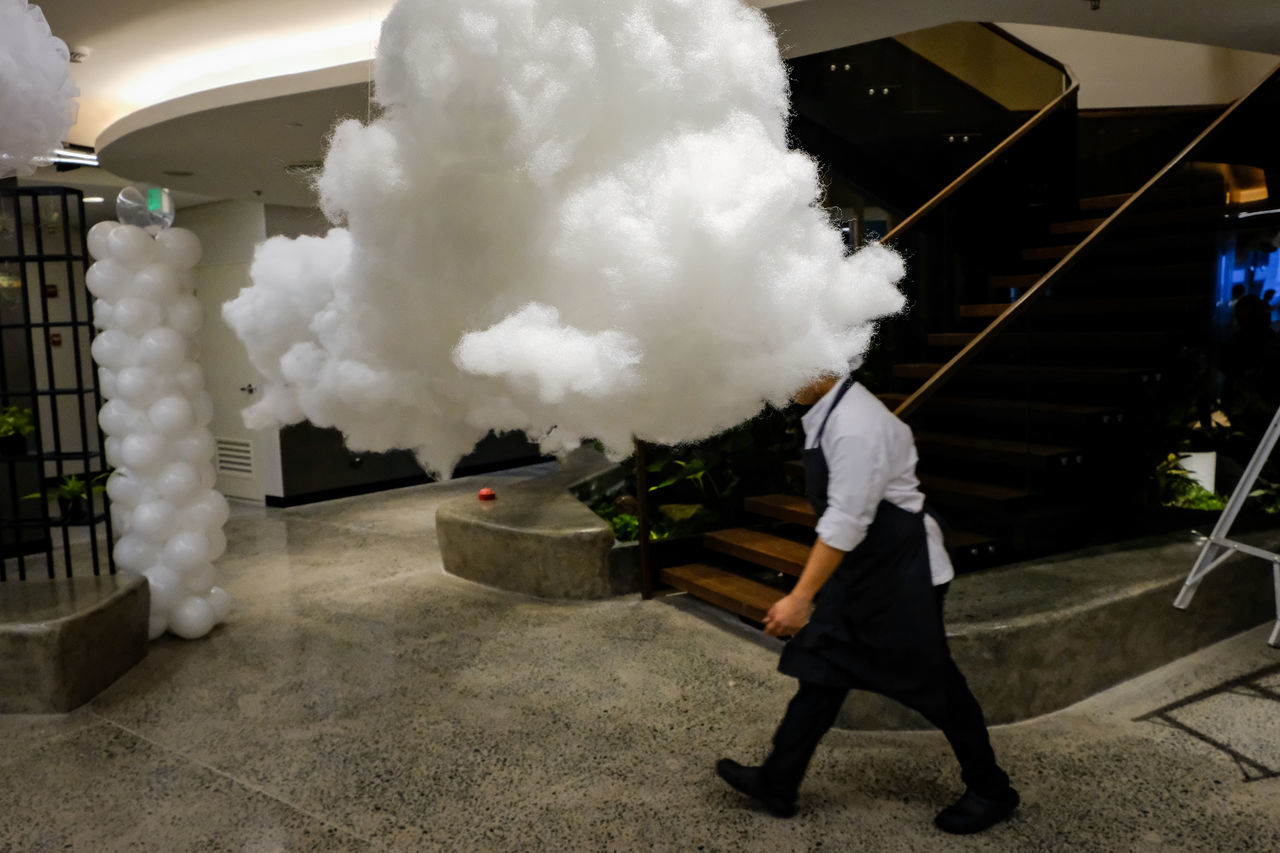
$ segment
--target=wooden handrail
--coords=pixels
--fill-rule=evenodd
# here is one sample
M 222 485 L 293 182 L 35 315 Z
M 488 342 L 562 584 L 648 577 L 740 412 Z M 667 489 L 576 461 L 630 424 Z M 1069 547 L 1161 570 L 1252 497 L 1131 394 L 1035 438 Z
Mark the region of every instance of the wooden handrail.
M 1021 317 L 1026 311 L 1056 279 L 1075 264 L 1121 216 L 1172 170 L 1188 157 L 1194 149 L 1242 104 L 1273 79 L 1280 75 L 1280 65 L 1277 66 L 1247 93 L 1233 103 L 1181 151 L 1135 192 L 1019 298 L 994 319 L 989 325 L 901 403 L 894 412 L 900 419 L 906 419 L 994 338 L 999 331 Z M 890 236 L 903 229 L 900 225 Z
M 1018 141 L 1064 105 L 1079 89 L 1078 81 L 1067 71 L 1069 84 L 1060 95 L 1036 113 L 1001 142 L 895 227 L 879 241 L 883 244 L 889 244 L 934 210 L 945 200 L 1012 147 Z

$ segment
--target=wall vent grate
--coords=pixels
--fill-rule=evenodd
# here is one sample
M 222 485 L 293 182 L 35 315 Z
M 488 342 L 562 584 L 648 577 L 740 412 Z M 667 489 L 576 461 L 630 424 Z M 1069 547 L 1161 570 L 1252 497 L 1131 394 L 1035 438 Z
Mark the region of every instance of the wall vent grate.
M 232 476 L 243 478 L 253 478 L 255 474 L 255 465 L 252 442 L 247 440 L 223 438 L 216 438 L 216 470 L 218 475 Z

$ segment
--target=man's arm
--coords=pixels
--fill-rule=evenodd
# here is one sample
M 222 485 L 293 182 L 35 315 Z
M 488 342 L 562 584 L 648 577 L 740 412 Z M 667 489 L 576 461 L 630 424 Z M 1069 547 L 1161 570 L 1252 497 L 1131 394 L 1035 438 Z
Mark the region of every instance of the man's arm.
M 819 538 L 815 542 L 800 577 L 792 591 L 773 605 L 765 618 L 765 634 L 777 637 L 795 634 L 808 621 L 814 597 L 840 564 L 847 552 L 832 547 Z

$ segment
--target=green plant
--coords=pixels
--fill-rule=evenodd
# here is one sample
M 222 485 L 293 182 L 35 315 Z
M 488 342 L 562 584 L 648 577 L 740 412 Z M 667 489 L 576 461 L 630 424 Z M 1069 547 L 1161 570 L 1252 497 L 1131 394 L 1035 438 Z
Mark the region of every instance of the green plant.
M 105 491 L 105 479 L 109 477 L 112 472 L 108 471 L 93 477 L 87 482 L 77 474 L 66 474 L 61 476 L 53 487 L 47 494 L 62 501 L 71 502 L 86 499 L 89 493 L 99 494 Z M 39 499 L 43 496 L 38 492 L 22 496 L 25 499 Z
M 34 432 L 34 420 L 32 410 L 18 405 L 10 405 L 0 410 L 0 437 L 15 436 L 27 436 Z
M 1225 506 L 1226 498 L 1206 489 L 1190 476 L 1189 472 L 1181 465 L 1181 460 L 1186 458 L 1186 454 L 1170 453 L 1157 465 L 1155 476 L 1158 500 L 1163 506 L 1202 510 L 1222 510 Z
M 798 410 L 791 406 L 785 410 L 769 409 L 754 419 L 701 442 L 675 446 L 646 445 L 649 502 L 653 509 L 650 519 L 650 538 L 655 540 L 687 536 L 744 521 L 743 499 L 749 495 L 780 491 L 785 480 L 784 463 L 799 457 L 802 444 Z M 634 481 L 629 477 L 590 503 L 590 508 L 612 525 L 616 539 L 630 542 L 638 536 L 638 502 L 634 492 Z M 623 462 L 624 471 L 633 470 L 633 459 Z

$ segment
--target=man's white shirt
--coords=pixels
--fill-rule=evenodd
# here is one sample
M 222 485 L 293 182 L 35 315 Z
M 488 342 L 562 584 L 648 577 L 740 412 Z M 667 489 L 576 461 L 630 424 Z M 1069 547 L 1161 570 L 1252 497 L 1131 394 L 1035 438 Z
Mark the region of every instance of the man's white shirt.
M 863 540 L 882 499 L 912 513 L 921 512 L 925 503 L 915 471 L 918 458 L 911 430 L 860 383 L 853 384 L 828 419 L 820 444 L 829 471 L 828 504 L 815 529 L 824 543 L 843 551 L 851 551 Z M 935 586 L 950 581 L 955 575 L 944 545 L 941 530 L 932 516 L 924 516 L 932 579 Z M 807 450 L 816 445 L 818 432 L 838 393 L 838 383 L 803 416 Z

